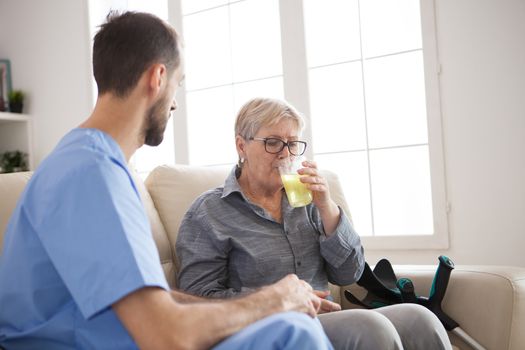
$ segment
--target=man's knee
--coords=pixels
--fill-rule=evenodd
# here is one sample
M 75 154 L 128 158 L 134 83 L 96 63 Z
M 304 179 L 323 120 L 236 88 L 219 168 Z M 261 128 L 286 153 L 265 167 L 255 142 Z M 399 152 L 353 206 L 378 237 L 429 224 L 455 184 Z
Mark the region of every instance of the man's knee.
M 239 350 L 268 349 L 318 349 L 323 350 L 333 349 L 320 324 L 317 320 L 296 312 L 289 312 L 272 315 L 254 323 L 228 338 L 216 346 L 213 350 L 228 350 L 235 349 Z

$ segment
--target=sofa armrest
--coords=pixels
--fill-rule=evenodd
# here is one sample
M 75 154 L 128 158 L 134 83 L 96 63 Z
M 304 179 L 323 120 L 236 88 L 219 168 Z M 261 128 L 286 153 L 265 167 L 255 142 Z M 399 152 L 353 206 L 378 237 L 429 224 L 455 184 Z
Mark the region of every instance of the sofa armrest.
M 442 306 L 443 310 L 452 318 L 457 321 L 462 329 L 487 349 L 499 350 L 504 349 L 512 350 L 525 349 L 525 293 L 525 268 L 517 267 L 491 266 L 456 266 L 452 273 Z M 406 277 L 413 281 L 417 295 L 428 296 L 436 268 L 435 266 L 401 266 L 394 266 L 397 278 Z M 348 287 L 341 287 L 342 308 L 355 308 L 356 306 L 348 302 L 344 296 L 344 290 L 348 289 L 361 300 L 367 292 L 355 284 Z M 450 334 L 452 343 L 463 349 L 470 348 L 454 335 Z
M 2 254 L 3 248 L 4 235 L 7 228 L 8 222 L 17 204 L 18 200 L 26 185 L 33 173 L 31 172 L 20 172 L 16 173 L 0 174 L 0 254 Z

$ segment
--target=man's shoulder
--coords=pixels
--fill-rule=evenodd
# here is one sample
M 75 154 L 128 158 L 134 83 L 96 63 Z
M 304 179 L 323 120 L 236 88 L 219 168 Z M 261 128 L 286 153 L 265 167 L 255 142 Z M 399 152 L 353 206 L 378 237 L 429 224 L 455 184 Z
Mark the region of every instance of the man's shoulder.
M 55 149 L 49 156 L 49 160 L 57 160 L 70 163 L 83 165 L 87 163 L 96 164 L 103 162 L 111 162 L 117 164 L 125 164 L 125 160 L 122 152 L 118 144 L 110 136 L 99 130 L 95 129 L 82 129 L 78 128 L 73 130 L 64 136 Z
M 129 187 L 128 183 L 132 182 L 127 166 L 120 161 L 114 159 L 111 155 L 92 147 L 87 143 L 72 143 L 64 145 L 60 145 L 42 162 L 33 175 L 27 187 L 27 196 L 36 196 L 40 198 L 45 195 L 47 199 L 51 195 L 56 198 L 62 196 L 65 191 L 85 193 L 89 190 L 96 191 L 102 189 L 109 191 L 117 191 L 120 186 Z
M 39 167 L 35 172 L 32 178 L 33 182 L 44 183 L 47 185 L 67 185 L 70 181 L 80 183 L 82 179 L 87 177 L 94 181 L 109 178 L 116 176 L 121 172 L 123 176 L 127 171 L 123 166 L 111 161 L 111 159 L 99 153 L 90 151 L 85 149 L 69 149 L 57 154 L 52 153 Z
M 56 147 L 42 163 L 35 173 L 35 177 L 50 175 L 57 179 L 66 178 L 72 176 L 93 176 L 97 174 L 111 174 L 112 170 L 119 169 L 127 173 L 128 171 L 120 150 L 115 142 L 106 138 L 98 130 L 91 130 L 75 129 L 63 137 Z

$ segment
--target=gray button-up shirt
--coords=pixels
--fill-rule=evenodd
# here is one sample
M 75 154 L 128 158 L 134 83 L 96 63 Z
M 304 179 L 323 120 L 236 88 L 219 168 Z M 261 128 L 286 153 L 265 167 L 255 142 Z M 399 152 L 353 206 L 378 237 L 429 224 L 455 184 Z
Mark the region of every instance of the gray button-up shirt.
M 346 285 L 355 282 L 360 276 L 364 267 L 364 254 L 360 239 L 345 214 L 341 211 L 341 219 L 335 231 L 330 237 L 326 237 L 318 210 L 313 204 L 304 207 L 294 208 L 290 206 L 284 193 L 282 197 L 282 223 L 277 222 L 262 208 L 252 203 L 243 194 L 238 182 L 235 167 L 226 180 L 224 186 L 206 192 L 196 199 L 182 221 L 176 244 L 176 250 L 180 263 L 180 271 L 178 277 L 179 288 L 193 294 L 212 297 L 228 297 L 276 282 L 287 274 L 294 273 L 309 283 L 317 290 L 326 290 L 329 282 L 338 285 Z

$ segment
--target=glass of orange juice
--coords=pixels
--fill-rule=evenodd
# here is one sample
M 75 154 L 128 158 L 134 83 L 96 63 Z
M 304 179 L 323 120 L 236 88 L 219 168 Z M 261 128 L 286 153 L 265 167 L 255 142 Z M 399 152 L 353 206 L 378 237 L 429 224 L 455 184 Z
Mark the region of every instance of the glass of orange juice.
M 307 189 L 306 185 L 300 181 L 300 177 L 308 175 L 299 175 L 297 171 L 303 167 L 302 165 L 303 157 L 297 157 L 291 156 L 282 160 L 279 167 L 279 170 L 288 200 L 289 204 L 293 207 L 300 207 L 305 206 L 311 203 L 313 198 L 311 191 Z

